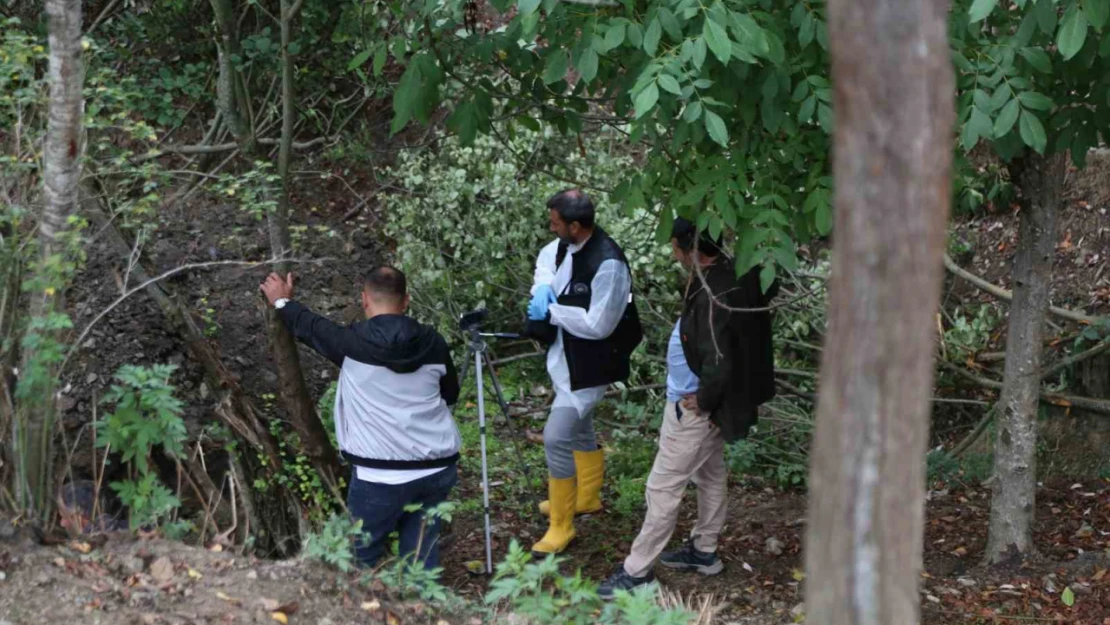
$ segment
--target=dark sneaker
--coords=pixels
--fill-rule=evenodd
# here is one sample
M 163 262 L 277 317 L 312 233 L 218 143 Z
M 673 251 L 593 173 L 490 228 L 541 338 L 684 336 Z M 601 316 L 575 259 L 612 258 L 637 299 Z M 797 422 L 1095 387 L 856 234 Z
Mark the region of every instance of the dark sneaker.
M 723 563 L 715 553 L 708 553 L 697 550 L 691 542 L 686 542 L 680 550 L 663 553 L 660 558 L 660 563 L 669 568 L 680 570 L 695 571 L 704 575 L 715 575 L 723 571 Z
M 604 601 L 609 601 L 615 598 L 615 593 L 619 590 L 630 591 L 635 588 L 653 582 L 655 579 L 654 573 L 649 571 L 648 574 L 642 577 L 636 577 L 632 576 L 626 572 L 622 563 L 614 574 L 599 586 L 598 594 Z

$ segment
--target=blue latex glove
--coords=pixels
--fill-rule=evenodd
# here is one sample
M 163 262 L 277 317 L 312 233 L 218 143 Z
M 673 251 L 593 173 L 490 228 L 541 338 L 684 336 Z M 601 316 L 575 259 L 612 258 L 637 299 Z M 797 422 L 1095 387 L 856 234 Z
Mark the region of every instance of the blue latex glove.
M 540 285 L 537 289 L 528 307 L 528 319 L 537 321 L 543 320 L 547 317 L 550 304 L 557 301 L 554 291 L 549 285 Z

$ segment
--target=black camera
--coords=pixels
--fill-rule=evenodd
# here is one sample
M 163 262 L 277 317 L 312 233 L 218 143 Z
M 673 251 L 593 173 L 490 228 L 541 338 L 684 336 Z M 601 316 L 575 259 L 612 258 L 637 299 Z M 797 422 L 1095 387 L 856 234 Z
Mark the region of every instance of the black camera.
M 478 327 L 488 318 L 488 309 L 479 309 L 465 313 L 460 317 L 459 324 L 460 329 L 464 331 L 469 331 Z

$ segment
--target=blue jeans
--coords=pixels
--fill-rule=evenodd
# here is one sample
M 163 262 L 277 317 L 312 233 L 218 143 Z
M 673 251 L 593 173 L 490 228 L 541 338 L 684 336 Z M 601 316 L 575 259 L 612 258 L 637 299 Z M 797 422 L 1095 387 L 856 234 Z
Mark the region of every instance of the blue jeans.
M 425 524 L 424 511 L 446 501 L 451 490 L 458 482 L 456 465 L 452 465 L 436 473 L 405 484 L 392 485 L 368 482 L 353 476 L 348 491 L 347 506 L 354 519 L 362 521 L 363 537 L 356 542 L 356 557 L 363 566 L 374 566 L 385 553 L 389 536 L 394 530 L 399 532 L 399 554 L 402 558 L 410 557 L 419 550 L 418 558 L 428 570 L 439 565 L 438 541 L 441 523 L 437 518 Z M 423 510 L 412 512 L 404 511 L 411 504 L 420 504 Z

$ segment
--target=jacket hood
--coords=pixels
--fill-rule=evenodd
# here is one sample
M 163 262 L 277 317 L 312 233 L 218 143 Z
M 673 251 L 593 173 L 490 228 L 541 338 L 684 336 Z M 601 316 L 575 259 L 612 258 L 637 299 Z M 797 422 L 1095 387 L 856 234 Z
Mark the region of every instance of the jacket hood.
M 378 315 L 353 326 L 356 335 L 363 341 L 372 356 L 391 370 L 398 373 L 410 373 L 416 371 L 426 360 L 428 353 L 435 347 L 438 335 L 432 327 L 426 326 L 406 315 Z

